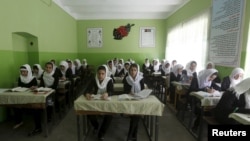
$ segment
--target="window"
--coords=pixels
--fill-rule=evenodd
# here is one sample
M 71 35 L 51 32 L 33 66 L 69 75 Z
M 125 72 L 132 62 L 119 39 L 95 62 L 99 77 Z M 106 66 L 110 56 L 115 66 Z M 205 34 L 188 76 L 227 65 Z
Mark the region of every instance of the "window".
M 246 51 L 245 63 L 244 72 L 245 70 L 244 78 L 246 78 L 250 77 L 250 63 L 249 65 L 250 59 L 250 53 L 249 55 L 250 51 L 250 31 L 249 29 L 248 34 L 247 48 Z
M 210 15 L 209 11 L 206 11 L 188 21 L 182 23 L 176 26 L 169 30 L 167 34 L 167 44 L 166 49 L 165 58 L 171 62 L 173 60 L 177 60 L 177 64 L 181 64 L 185 67 L 188 62 L 194 60 L 197 62 L 197 71 L 198 71 L 205 68 L 204 67 L 206 63 L 207 56 L 208 36 L 208 28 Z

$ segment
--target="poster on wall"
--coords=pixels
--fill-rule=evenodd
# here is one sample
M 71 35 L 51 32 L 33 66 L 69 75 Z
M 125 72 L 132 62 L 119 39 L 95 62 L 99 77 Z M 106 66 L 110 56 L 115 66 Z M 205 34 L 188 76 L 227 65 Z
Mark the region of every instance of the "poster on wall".
M 87 31 L 87 46 L 91 48 L 95 48 L 102 47 L 103 43 L 102 38 L 102 28 L 88 28 Z
M 140 47 L 155 47 L 155 27 L 140 27 Z
M 212 10 L 210 38 L 209 43 L 209 50 L 208 57 L 209 55 L 209 60 L 213 62 L 217 65 L 223 66 L 236 67 L 240 65 L 241 43 L 242 29 L 243 19 L 243 15 L 245 4 L 245 0 L 213 0 Z

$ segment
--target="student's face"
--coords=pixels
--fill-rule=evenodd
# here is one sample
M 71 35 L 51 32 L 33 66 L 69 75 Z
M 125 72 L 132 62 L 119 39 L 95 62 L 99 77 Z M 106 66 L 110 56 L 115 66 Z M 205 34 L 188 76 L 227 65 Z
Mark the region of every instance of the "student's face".
M 112 68 L 112 63 L 108 63 L 109 67 Z
M 77 66 L 78 66 L 77 62 L 75 61 L 74 60 L 74 65 Z
M 174 66 L 178 63 L 175 61 L 173 61 L 172 64 Z
M 135 78 L 137 74 L 138 71 L 136 67 L 131 67 L 133 68 L 130 68 L 129 72 L 132 78 Z
M 128 70 L 130 66 L 129 65 L 125 65 L 126 70 Z
M 166 66 L 165 67 L 167 68 L 171 65 L 168 63 L 164 65 Z
M 72 62 L 68 63 L 70 69 L 72 67 L 72 63 L 70 63 Z
M 104 80 L 104 79 L 106 75 L 106 71 L 104 70 L 99 70 L 97 73 L 98 80 L 100 80 L 100 81 Z
M 28 71 L 26 70 L 21 70 L 20 72 L 22 76 L 28 76 Z
M 60 68 L 61 70 L 65 70 L 65 67 L 62 65 L 60 65 Z
M 212 69 L 212 64 L 210 62 L 207 66 L 207 69 Z
M 154 65 L 157 65 L 159 63 L 156 61 L 154 61 Z
M 33 73 L 38 73 L 38 69 L 33 69 Z
M 53 69 L 53 66 L 51 64 L 47 64 L 45 67 L 45 71 L 48 73 L 51 73 Z
M 211 75 L 208 80 L 208 81 L 212 81 L 218 76 L 216 75 Z
M 192 70 L 192 71 L 196 69 L 196 64 L 194 63 L 193 62 L 190 66 L 190 70 Z
M 178 68 L 178 73 L 182 73 L 183 69 L 184 68 Z
M 241 73 L 234 76 L 235 81 L 236 80 L 244 79 L 243 78 L 243 74 Z

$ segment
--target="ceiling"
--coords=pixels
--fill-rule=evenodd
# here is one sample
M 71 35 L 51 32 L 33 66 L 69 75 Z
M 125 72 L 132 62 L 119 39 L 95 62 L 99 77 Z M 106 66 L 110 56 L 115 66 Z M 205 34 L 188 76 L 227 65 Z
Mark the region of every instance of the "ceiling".
M 53 0 L 56 4 L 73 17 L 77 20 L 81 20 L 102 19 L 165 19 L 180 8 L 190 1 L 191 0 L 123 0 L 125 1 L 117 0 Z

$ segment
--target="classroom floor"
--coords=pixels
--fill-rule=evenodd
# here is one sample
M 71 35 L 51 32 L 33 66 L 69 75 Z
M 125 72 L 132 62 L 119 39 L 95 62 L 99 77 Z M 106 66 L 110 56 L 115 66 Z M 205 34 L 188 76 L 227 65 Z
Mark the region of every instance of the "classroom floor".
M 0 136 L 1 140 L 6 141 L 30 141 L 28 140 L 37 141 L 77 141 L 77 137 L 76 116 L 72 107 L 66 113 L 64 117 L 59 120 L 56 124 L 52 126 L 48 137 L 45 137 L 43 133 L 30 137 L 27 136 L 27 134 L 33 127 L 33 120 L 31 115 L 26 115 L 23 125 L 17 129 L 13 130 L 12 128 L 14 124 L 13 120 L 9 120 L 0 123 Z M 158 141 L 194 141 L 196 140 L 184 126 L 181 122 L 177 120 L 176 116 L 169 106 L 166 105 L 163 116 L 159 118 L 160 125 L 159 128 L 159 137 Z M 113 119 L 111 124 L 105 136 L 104 141 L 126 141 L 127 132 L 128 132 L 129 121 L 129 117 L 122 117 L 118 115 L 113 117 Z M 144 126 L 141 120 L 138 133 L 138 141 L 149 141 Z M 97 137 L 90 131 L 88 138 L 87 136 L 87 141 L 97 141 Z

